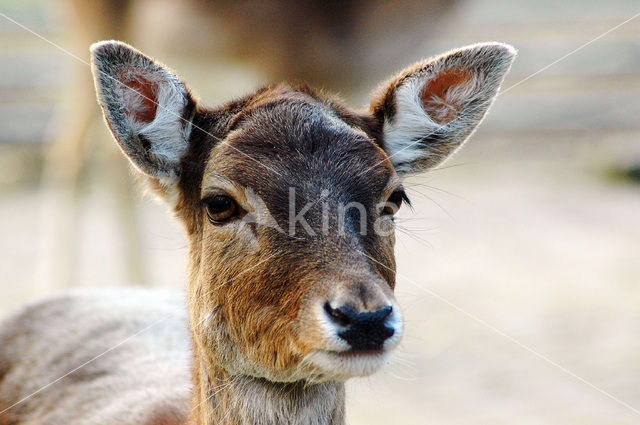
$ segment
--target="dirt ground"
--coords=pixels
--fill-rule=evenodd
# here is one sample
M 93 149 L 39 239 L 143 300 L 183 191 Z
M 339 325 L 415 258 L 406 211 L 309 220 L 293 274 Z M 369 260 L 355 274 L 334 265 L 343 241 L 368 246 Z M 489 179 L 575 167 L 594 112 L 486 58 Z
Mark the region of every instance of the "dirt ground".
M 465 149 L 440 169 L 412 179 L 406 185 L 415 210 L 403 209 L 396 251 L 398 262 L 398 297 L 406 318 L 406 334 L 395 360 L 380 374 L 348 383 L 348 424 L 537 424 L 640 424 L 640 185 L 619 173 L 640 159 L 640 17 L 500 96 L 489 116 Z M 410 47 L 424 56 L 474 41 L 495 40 L 513 43 L 521 52 L 505 87 L 515 84 L 639 12 L 635 1 L 566 3 L 485 0 L 458 4 L 434 38 Z M 47 222 L 44 196 L 34 185 L 10 183 L 0 190 L 0 277 L 0 313 L 5 313 L 27 301 L 56 289 L 42 285 L 40 223 Z M 77 225 L 81 249 L 77 281 L 87 286 L 117 286 L 126 283 L 127 274 L 120 255 L 122 244 L 114 211 L 118 202 L 109 195 L 109 173 L 99 168 L 103 160 L 99 157 L 86 189 Z M 154 285 L 180 287 L 184 284 L 185 242 L 178 225 L 151 199 L 138 200 L 148 278 Z M 0 160 L 5 173 L 19 172 L 13 147 L 3 144 Z M 0 124 L 14 122 L 15 106 L 7 96 L 0 104 Z M 9 46 L 6 26 L 3 22 L 5 55 Z M 58 55 L 47 46 L 39 46 L 51 56 Z

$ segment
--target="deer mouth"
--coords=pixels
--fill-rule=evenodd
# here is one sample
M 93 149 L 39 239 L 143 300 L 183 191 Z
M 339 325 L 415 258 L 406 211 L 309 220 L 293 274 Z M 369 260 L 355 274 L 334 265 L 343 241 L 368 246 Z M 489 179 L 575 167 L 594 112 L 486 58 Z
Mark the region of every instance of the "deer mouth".
M 353 377 L 361 377 L 368 376 L 380 370 L 388 361 L 392 350 L 387 349 L 375 350 L 354 350 L 338 351 L 319 349 L 312 352 L 305 357 L 304 363 L 310 366 L 315 370 L 319 371 L 322 376 L 323 380 L 330 380 L 343 381 Z
M 327 350 L 327 352 L 332 354 L 341 358 L 353 358 L 361 356 L 378 356 L 386 354 L 386 351 L 381 349 L 379 350 L 352 350 L 345 351 L 335 351 Z

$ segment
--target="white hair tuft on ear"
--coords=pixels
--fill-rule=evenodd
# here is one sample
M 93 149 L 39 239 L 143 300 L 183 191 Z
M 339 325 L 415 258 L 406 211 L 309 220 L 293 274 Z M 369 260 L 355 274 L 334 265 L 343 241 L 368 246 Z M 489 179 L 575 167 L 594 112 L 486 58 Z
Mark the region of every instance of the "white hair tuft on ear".
M 510 67 L 516 52 L 513 47 L 500 43 L 482 43 L 459 49 L 429 60 L 421 62 L 405 70 L 386 85 L 382 94 L 372 101 L 372 113 L 379 121 L 382 131 L 384 147 L 397 171 L 402 173 L 415 172 L 436 166 L 456 151 L 471 134 L 481 121 L 497 94 L 499 87 Z

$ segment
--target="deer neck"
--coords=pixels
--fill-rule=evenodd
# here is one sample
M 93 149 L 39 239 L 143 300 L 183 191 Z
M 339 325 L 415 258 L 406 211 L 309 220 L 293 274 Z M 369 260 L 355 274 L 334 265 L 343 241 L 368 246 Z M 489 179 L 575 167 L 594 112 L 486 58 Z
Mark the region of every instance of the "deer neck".
M 242 375 L 230 376 L 218 367 L 212 365 L 196 355 L 193 364 L 194 384 L 189 425 L 258 425 L 277 424 L 344 425 L 344 383 L 330 382 L 317 384 L 293 383 L 280 383 Z
M 344 382 L 328 382 L 313 384 L 302 382 L 282 383 L 245 375 L 230 374 L 220 365 L 220 361 L 229 355 L 223 351 L 217 352 L 210 347 L 220 344 L 204 344 L 196 333 L 192 333 L 192 394 L 188 425 L 344 425 L 345 395 Z M 189 281 L 187 295 L 192 324 L 202 322 L 199 315 L 194 314 L 199 297 L 201 285 L 195 271 L 199 270 L 201 257 L 198 252 L 197 244 L 192 244 L 190 248 Z

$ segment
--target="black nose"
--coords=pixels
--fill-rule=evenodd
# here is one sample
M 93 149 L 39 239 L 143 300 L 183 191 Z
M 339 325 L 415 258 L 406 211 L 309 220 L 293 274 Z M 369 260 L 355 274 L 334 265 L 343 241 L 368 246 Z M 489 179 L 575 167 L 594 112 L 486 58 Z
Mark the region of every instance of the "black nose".
M 348 306 L 341 306 L 334 309 L 328 302 L 325 306 L 325 310 L 333 322 L 339 325 L 342 329 L 337 335 L 343 339 L 350 345 L 352 350 L 378 350 L 382 349 L 384 342 L 394 334 L 395 330 L 385 325 L 386 320 L 392 312 L 392 306 L 386 306 L 378 310 L 370 312 L 358 312 Z

